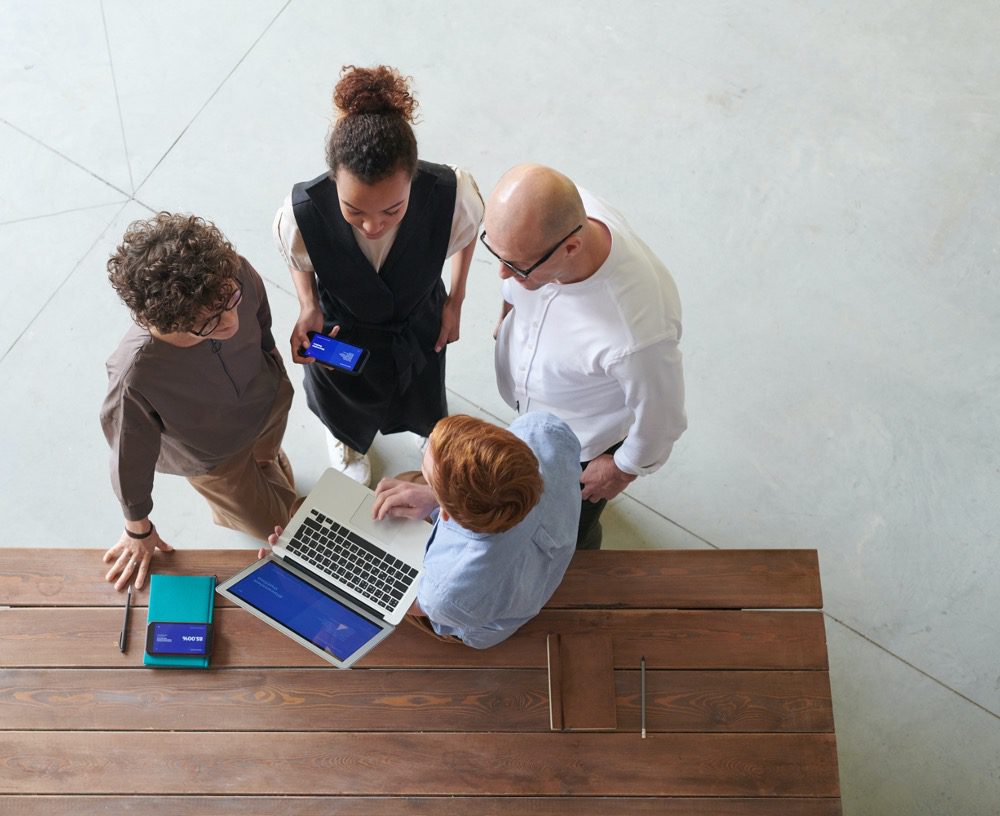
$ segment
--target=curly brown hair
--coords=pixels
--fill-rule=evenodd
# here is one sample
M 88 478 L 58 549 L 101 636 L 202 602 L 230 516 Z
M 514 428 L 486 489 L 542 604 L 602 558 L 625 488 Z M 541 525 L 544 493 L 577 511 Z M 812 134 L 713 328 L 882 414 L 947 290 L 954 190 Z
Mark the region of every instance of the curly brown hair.
M 523 520 L 538 502 L 543 492 L 543 482 L 537 458 L 527 444 L 508 430 L 466 415 L 454 415 L 442 419 L 435 426 L 429 438 L 429 446 L 434 462 L 430 485 L 443 509 L 463 527 L 476 533 L 503 533 Z
M 222 310 L 234 289 L 241 264 L 240 256 L 216 226 L 198 216 L 161 212 L 151 219 L 135 221 L 129 225 L 120 244 L 106 263 L 111 284 L 138 324 L 166 333 L 191 331 L 206 315 Z
M 418 104 L 409 89 L 411 78 L 403 75 L 395 68 L 383 65 L 367 68 L 349 65 L 342 67 L 341 78 L 334 89 L 333 102 L 340 115 L 331 130 L 326 147 L 327 162 L 332 175 L 342 168 L 366 184 L 374 184 L 404 169 L 412 176 L 417 168 L 417 144 L 411 125 L 416 119 L 415 114 Z

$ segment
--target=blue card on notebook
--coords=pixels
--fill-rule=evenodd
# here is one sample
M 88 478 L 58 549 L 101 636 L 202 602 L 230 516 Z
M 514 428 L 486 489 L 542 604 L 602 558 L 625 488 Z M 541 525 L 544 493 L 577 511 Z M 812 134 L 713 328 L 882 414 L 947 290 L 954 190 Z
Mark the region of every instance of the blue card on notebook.
M 151 578 L 147 623 L 166 622 L 211 623 L 213 619 L 215 576 L 184 576 L 153 574 Z M 209 663 L 209 655 L 151 655 L 145 651 L 143 661 L 144 665 L 154 667 L 187 668 L 206 668 Z

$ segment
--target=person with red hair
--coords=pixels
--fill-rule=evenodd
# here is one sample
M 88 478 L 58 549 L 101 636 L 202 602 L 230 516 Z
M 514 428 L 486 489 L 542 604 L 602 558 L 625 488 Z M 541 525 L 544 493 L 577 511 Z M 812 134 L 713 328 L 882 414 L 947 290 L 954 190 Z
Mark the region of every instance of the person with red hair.
M 375 517 L 433 518 L 434 524 L 427 549 L 417 601 L 411 611 L 411 621 L 444 638 L 457 639 L 474 648 L 487 648 L 501 642 L 538 613 L 557 588 L 574 553 L 580 509 L 579 476 L 580 444 L 567 424 L 550 413 L 535 412 L 521 416 L 507 429 L 465 415 L 447 416 L 435 425 L 424 454 L 421 472 L 381 480 L 376 488 Z

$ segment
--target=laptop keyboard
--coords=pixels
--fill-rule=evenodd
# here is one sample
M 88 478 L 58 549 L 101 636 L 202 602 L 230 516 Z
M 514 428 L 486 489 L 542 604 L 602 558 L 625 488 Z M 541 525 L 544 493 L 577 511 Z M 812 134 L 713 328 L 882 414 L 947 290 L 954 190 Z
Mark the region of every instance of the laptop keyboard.
M 397 606 L 417 575 L 417 570 L 313 509 L 287 546 L 287 550 L 315 567 L 321 572 L 331 575 L 366 599 L 383 608 L 392 609 Z

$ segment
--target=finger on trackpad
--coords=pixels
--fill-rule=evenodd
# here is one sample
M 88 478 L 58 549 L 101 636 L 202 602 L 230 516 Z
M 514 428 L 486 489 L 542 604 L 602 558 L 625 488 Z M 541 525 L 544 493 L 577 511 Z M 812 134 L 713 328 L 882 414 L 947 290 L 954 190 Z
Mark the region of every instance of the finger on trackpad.
M 392 544 L 400 528 L 405 524 L 405 520 L 390 518 L 379 521 L 372 518 L 375 497 L 372 495 L 365 498 L 361 505 L 356 509 L 349 522 L 350 527 L 365 537 L 381 541 L 385 544 Z

